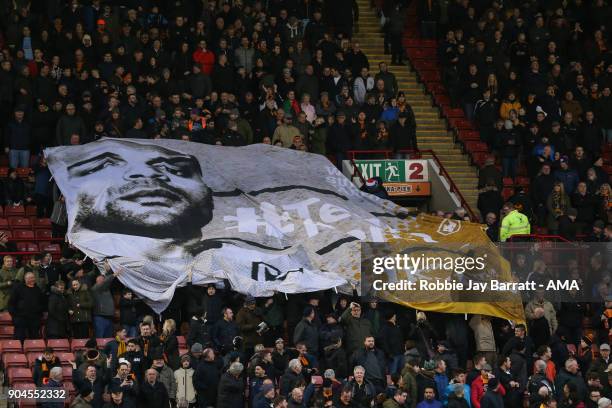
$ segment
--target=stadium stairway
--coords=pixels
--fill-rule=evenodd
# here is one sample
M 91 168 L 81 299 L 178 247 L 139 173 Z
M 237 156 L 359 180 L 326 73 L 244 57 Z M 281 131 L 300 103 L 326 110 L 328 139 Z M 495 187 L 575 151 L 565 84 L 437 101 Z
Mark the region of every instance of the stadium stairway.
M 371 6 L 371 0 L 357 0 L 359 8 L 359 32 L 354 34 L 353 40 L 359 42 L 362 50 L 368 57 L 373 76 L 378 70 L 378 65 L 382 60 L 389 65 L 389 70 L 395 74 L 400 90 L 404 91 L 408 102 L 412 107 L 416 116 L 418 145 L 420 150 L 433 150 L 439 158 L 473 211 L 477 213 L 477 170 L 470 165 L 469 158 L 456 143 L 452 132 L 448 130 L 447 121 L 441 117 L 439 109 L 433 106 L 431 97 L 425 93 L 423 85 L 419 82 L 415 73 L 405 59 L 406 66 L 390 66 L 390 55 L 384 55 L 384 39 L 380 27 L 379 17 Z

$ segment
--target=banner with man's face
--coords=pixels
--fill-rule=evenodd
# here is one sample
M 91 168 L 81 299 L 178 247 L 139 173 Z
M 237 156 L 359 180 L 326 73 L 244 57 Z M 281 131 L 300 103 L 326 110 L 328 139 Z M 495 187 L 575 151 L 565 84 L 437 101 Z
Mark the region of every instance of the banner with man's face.
M 255 296 L 271 296 L 274 292 L 299 293 L 334 288 L 349 292 L 352 285 L 358 285 L 360 277 L 360 241 L 383 242 L 401 239 L 407 242 L 433 242 L 431 235 L 409 228 L 417 222 L 397 205 L 360 191 L 323 156 L 261 144 L 238 148 L 206 145 L 175 140 L 104 139 L 85 145 L 50 148 L 45 150 L 51 172 L 66 200 L 68 215 L 68 240 L 94 260 L 107 260 L 121 282 L 149 301 L 157 312 L 168 306 L 176 287 L 191 283 L 198 285 L 227 279 L 235 290 Z

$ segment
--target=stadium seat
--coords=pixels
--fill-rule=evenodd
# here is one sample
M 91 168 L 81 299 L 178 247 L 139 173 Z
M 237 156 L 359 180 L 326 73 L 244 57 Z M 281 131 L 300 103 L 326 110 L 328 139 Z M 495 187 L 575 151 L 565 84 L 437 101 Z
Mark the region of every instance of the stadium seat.
M 521 186 L 525 187 L 529 186 L 530 182 L 530 179 L 527 177 L 519 176 L 515 178 L 515 180 L 516 184 Z
M 515 185 L 514 184 L 514 180 L 510 177 L 504 177 L 503 179 L 503 183 L 504 187 L 511 186 Z
M 9 340 L 0 340 L 0 351 L 2 354 L 7 353 L 13 352 L 16 353 L 22 353 L 23 351 L 22 345 L 20 341 L 18 340 L 11 339 Z
M 40 243 L 39 241 L 39 247 L 41 252 L 48 252 L 54 255 L 59 255 L 61 251 L 61 248 L 59 244 L 54 243 L 45 241 L 41 241 Z
M 30 219 L 25 217 L 17 216 L 9 216 L 8 219 L 9 225 L 11 229 L 29 229 L 32 227 Z
M 17 251 L 22 252 L 39 252 L 40 250 L 38 244 L 34 242 L 18 242 L 16 243 Z
M 9 229 L 9 225 L 8 220 L 7 218 L 0 218 L 0 230 L 7 230 Z
M 13 238 L 17 240 L 31 240 L 35 238 L 35 234 L 32 230 L 20 229 L 19 230 L 15 230 L 13 234 Z
M 448 118 L 462 118 L 464 117 L 464 113 L 463 109 L 457 108 L 449 108 L 447 109 L 443 109 L 443 116 L 447 117 Z
M 12 339 L 14 336 L 14 328 L 11 324 L 11 326 L 6 325 L 8 326 L 0 326 L 0 339 Z
M 33 371 L 34 369 L 35 362 L 41 355 L 41 353 L 35 352 L 30 352 L 26 354 L 26 356 L 28 365 Z
M 185 347 L 179 347 L 179 355 L 181 355 L 181 356 L 189 353 L 189 348 Z
M 466 142 L 465 145 L 465 149 L 466 151 L 471 153 L 476 152 L 488 152 L 488 146 L 486 143 L 482 142 Z
M 36 389 L 36 385 L 32 382 L 26 382 L 22 383 L 18 383 L 11 387 L 17 390 L 32 390 Z M 18 407 L 21 408 L 32 408 L 37 406 L 36 401 L 35 399 L 20 399 L 18 403 Z
M 87 343 L 88 339 L 72 339 L 71 344 L 71 350 L 73 353 L 79 350 L 83 350 L 86 349 L 85 344 Z
M 41 339 L 26 339 L 28 340 L 24 340 L 23 347 L 23 349 L 25 353 L 32 352 L 37 352 L 42 353 L 46 347 L 45 341 Z
M 504 187 L 502 191 L 502 196 L 504 200 L 504 201 L 508 201 L 508 199 L 512 196 L 514 192 L 512 188 L 508 187 Z
M 28 167 L 24 167 L 26 168 L 16 168 L 17 176 L 24 179 L 29 177 L 32 173 L 32 169 Z
M 37 213 L 37 207 L 33 205 L 29 205 L 25 207 L 25 215 L 28 217 L 36 217 Z
M 436 70 L 434 71 L 423 71 L 419 73 L 422 81 L 427 83 L 428 82 L 441 83 L 441 79 L 440 72 Z
M 15 367 L 7 370 L 8 372 L 9 384 L 12 386 L 18 383 L 28 383 L 32 382 L 32 374 L 31 369 L 22 367 Z
M 428 92 L 429 92 L 434 95 L 446 95 L 446 90 L 442 84 L 438 83 L 431 83 L 426 85 Z
M 59 352 L 70 352 L 71 350 L 70 343 L 68 339 L 48 339 L 47 342 L 47 346 L 53 348 L 54 352 L 58 353 Z
M 3 166 L 1 167 L 0 168 L 0 178 L 6 178 L 8 177 L 8 173 L 9 169 L 8 167 Z
M 52 231 L 47 229 L 35 229 L 34 231 L 37 239 L 51 239 L 52 237 Z
M 0 325 L 12 325 L 12 317 L 11 317 L 9 312 L 1 312 L 0 315 Z
M 2 356 L 2 360 L 4 368 L 8 369 L 12 367 L 21 367 L 28 368 L 28 361 L 26 357 L 23 353 L 14 353 L 4 353 Z
M 6 205 L 4 211 L 4 215 L 5 217 L 18 216 L 25 216 L 25 207 L 22 205 L 15 206 L 13 205 Z
M 455 128 L 459 130 L 475 130 L 474 127 L 470 121 L 466 119 L 456 118 L 450 118 L 449 120 L 448 118 L 449 125 L 451 128 Z
M 108 342 L 109 342 L 115 339 L 112 338 L 97 338 L 96 340 L 97 344 L 97 348 L 100 350 L 103 350 Z
M 480 135 L 478 131 L 461 130 L 463 131 L 458 131 L 457 136 L 458 134 L 458 139 L 463 142 L 474 141 L 480 141 Z
M 70 352 L 57 352 L 56 350 L 55 355 L 60 359 L 62 367 L 63 366 L 67 366 L 71 367 L 71 363 L 70 362 L 75 360 L 75 356 L 74 353 Z
M 51 220 L 48 218 L 34 218 L 32 222 L 32 225 L 34 229 L 51 229 Z
M 72 381 L 72 367 L 62 366 L 62 370 L 63 378 L 64 382 L 67 382 Z

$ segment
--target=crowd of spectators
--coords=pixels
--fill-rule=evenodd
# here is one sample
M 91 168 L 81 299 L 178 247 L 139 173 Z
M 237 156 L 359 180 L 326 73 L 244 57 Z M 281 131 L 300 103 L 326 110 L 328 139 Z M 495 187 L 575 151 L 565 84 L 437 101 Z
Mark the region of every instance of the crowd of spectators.
M 483 218 L 500 218 L 502 205 L 509 198 L 531 221 L 533 226 L 544 227 L 550 234 L 559 234 L 571 240 L 578 234 L 589 235 L 596 226 L 595 235 L 599 235 L 609 221 L 610 195 L 609 173 L 604 167 L 610 160 L 606 144 L 611 143 L 612 115 L 612 55 L 610 50 L 609 25 L 612 10 L 605 1 L 532 2 L 482 2 L 463 0 L 444 2 L 434 1 L 420 1 L 419 10 L 424 31 L 428 36 L 439 35 L 438 53 L 443 81 L 453 106 L 462 108 L 466 118 L 473 121 L 479 132 L 481 141 L 488 145 L 491 157 L 481 171 L 478 187 L 481 191 L 478 207 Z M 517 186 L 516 191 L 504 192 L 502 177 L 510 178 L 510 186 Z M 502 164 L 497 171 L 496 163 Z

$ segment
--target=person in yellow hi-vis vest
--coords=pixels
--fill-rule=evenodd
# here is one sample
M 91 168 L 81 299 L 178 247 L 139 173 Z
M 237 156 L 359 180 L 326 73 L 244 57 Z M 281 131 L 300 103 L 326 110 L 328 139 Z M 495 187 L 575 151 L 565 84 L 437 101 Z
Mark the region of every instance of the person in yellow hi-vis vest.
M 506 203 L 502 209 L 502 213 L 506 215 L 502 220 L 500 230 L 500 241 L 504 242 L 513 235 L 527 235 L 531 233 L 530 223 L 528 217 L 515 209 L 513 203 Z

